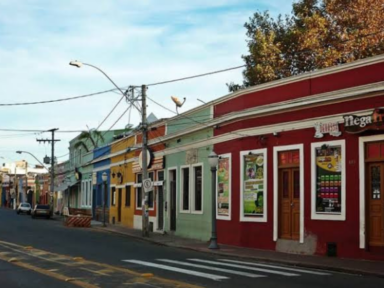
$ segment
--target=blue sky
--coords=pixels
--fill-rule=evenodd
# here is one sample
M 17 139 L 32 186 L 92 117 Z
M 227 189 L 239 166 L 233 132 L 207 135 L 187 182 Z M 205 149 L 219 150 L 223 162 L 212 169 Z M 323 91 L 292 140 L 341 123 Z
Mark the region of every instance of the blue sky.
M 100 0 L 96 1 L 86 0 L 49 1 L 37 0 L 0 0 L 0 103 L 28 102 L 75 96 L 114 88 L 111 83 L 99 72 L 89 67 L 78 69 L 68 65 L 68 61 L 77 59 L 101 67 L 119 86 L 140 85 L 222 69 L 243 64 L 241 55 L 247 53 L 244 24 L 255 11 L 269 10 L 273 15 L 290 13 L 292 1 L 276 0 L 209 0 L 180 1 L 174 0 L 155 1 L 151 0 Z M 43 129 L 58 128 L 62 130 L 80 130 L 97 127 L 121 97 L 115 93 L 109 93 L 94 97 L 52 104 L 10 107 L 0 107 L 0 129 Z M 197 99 L 209 101 L 227 94 L 226 82 L 242 82 L 241 69 L 208 77 L 153 87 L 148 90 L 148 96 L 174 110 L 170 96 L 186 97 L 187 101 L 180 111 L 185 111 L 201 104 Z M 48 133 L 40 135 L 20 133 L 0 132 L 0 155 L 2 163 L 21 159 L 16 150 L 29 151 L 41 159 L 50 152 L 50 146 L 36 143 L 36 138 L 50 137 Z M 68 141 L 77 135 L 58 133 L 61 142 L 56 145 L 58 156 L 68 153 Z M 126 108 L 128 104 L 122 103 L 100 129 L 105 131 L 115 122 Z M 153 112 L 158 118 L 174 116 L 173 114 L 149 102 L 148 113 Z M 136 126 L 139 122 L 139 113 L 133 110 L 129 121 Z M 115 127 L 122 128 L 129 122 L 126 114 Z M 33 164 L 37 161 L 27 156 L 22 158 Z

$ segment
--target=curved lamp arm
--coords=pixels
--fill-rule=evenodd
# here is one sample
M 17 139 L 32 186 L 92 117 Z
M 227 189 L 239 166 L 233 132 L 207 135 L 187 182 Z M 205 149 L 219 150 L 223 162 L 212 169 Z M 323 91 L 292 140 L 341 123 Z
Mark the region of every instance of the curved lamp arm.
M 20 154 L 25 153 L 30 155 L 36 160 L 49 172 L 49 169 L 37 158 L 31 153 L 26 151 L 16 151 L 16 153 Z

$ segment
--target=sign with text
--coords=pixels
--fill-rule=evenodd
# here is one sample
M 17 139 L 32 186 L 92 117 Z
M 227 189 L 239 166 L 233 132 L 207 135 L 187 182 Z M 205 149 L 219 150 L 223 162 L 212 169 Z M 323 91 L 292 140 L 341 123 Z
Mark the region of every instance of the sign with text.
M 373 112 L 372 114 L 363 116 L 349 115 L 343 116 L 345 124 L 345 131 L 349 133 L 360 133 L 367 130 L 384 130 L 383 120 L 384 116 L 384 109 L 378 108 L 376 108 Z
M 324 123 L 319 122 L 314 125 L 316 131 L 314 137 L 317 138 L 323 138 L 324 136 L 324 134 L 328 134 L 332 136 L 337 137 L 341 135 L 341 133 L 339 130 L 339 125 L 337 122 L 325 123 Z

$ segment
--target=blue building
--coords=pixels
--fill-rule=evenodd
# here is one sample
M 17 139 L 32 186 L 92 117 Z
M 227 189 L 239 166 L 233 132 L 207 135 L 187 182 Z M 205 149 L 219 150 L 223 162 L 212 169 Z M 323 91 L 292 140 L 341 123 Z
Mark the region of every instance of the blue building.
M 93 185 L 93 200 L 92 207 L 94 218 L 99 221 L 103 221 L 103 200 L 105 196 L 106 221 L 108 222 L 109 216 L 109 211 L 110 201 L 108 192 L 110 188 L 110 166 L 111 162 L 110 157 L 111 148 L 110 145 L 98 148 L 93 151 L 94 155 L 92 163 L 93 163 L 93 173 L 96 174 L 96 184 Z M 106 173 L 107 177 L 106 183 L 103 182 L 102 177 L 103 173 Z

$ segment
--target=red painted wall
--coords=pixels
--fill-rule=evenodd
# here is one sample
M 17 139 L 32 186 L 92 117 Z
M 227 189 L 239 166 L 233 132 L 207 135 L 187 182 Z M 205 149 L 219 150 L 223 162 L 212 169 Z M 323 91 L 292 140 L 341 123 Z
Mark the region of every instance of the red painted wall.
M 254 137 L 250 137 L 226 142 L 214 145 L 214 149 L 217 154 L 232 153 L 232 214 L 231 221 L 217 220 L 218 239 L 220 243 L 232 245 L 262 249 L 275 250 L 276 243 L 273 239 L 273 146 L 279 146 L 297 144 L 304 144 L 304 189 L 304 219 L 305 235 L 311 234 L 317 236 L 317 243 L 316 254 L 325 255 L 327 242 L 337 242 L 338 257 L 361 257 L 369 259 L 379 259 L 384 260 L 384 255 L 374 255 L 359 248 L 359 186 L 358 135 L 343 133 L 343 135 L 336 138 L 328 135 L 319 140 L 314 138 L 314 129 L 305 129 L 281 133 L 279 137 L 269 137 L 264 145 L 259 144 Z M 346 221 L 311 220 L 311 143 L 337 140 L 346 139 Z M 268 162 L 267 173 L 267 223 L 240 222 L 240 151 L 267 148 L 267 158 Z M 339 128 L 344 131 L 343 127 Z
M 322 93 L 349 88 L 376 82 L 384 81 L 384 62 L 382 63 L 376 64 L 332 74 L 326 76 L 318 77 L 293 83 L 272 88 L 246 94 L 219 104 L 214 107 L 214 113 L 216 117 L 232 112 L 254 107 L 288 100 L 312 95 Z
M 309 235 L 317 237 L 316 254 L 325 255 L 327 242 L 337 242 L 338 257 L 347 257 L 384 260 L 384 250 L 377 250 L 373 253 L 359 248 L 359 163 L 358 138 L 363 134 L 348 134 L 344 132 L 344 127 L 340 124 L 340 130 L 344 133 L 339 137 L 334 137 L 327 135 L 321 139 L 314 138 L 315 129 L 313 128 L 281 132 L 279 136 L 275 137 L 271 134 L 265 135 L 266 143 L 260 143 L 257 136 L 246 137 L 214 145 L 214 149 L 217 154 L 232 153 L 232 210 L 231 221 L 217 220 L 218 238 L 220 243 L 260 249 L 276 250 L 276 244 L 273 240 L 273 147 L 297 144 L 304 144 L 304 178 L 304 219 L 305 237 Z M 323 142 L 342 139 L 346 140 L 346 221 L 311 220 L 311 169 L 311 143 L 318 142 Z M 215 106 L 215 117 L 228 113 L 258 106 L 321 93 L 358 86 L 375 82 L 384 81 L 384 63 L 381 63 L 286 85 L 244 95 Z M 256 149 L 267 148 L 267 158 L 268 162 L 267 173 L 267 223 L 240 222 L 240 151 Z M 277 131 L 279 125 L 284 123 L 337 114 L 349 114 L 349 112 L 384 106 L 384 99 L 384 95 L 362 99 L 346 101 L 341 103 L 303 109 L 299 111 L 283 112 L 273 115 L 252 118 L 222 125 L 213 131 L 215 136 L 238 131 L 242 129 L 276 124 Z M 364 132 L 365 136 L 383 132 Z

